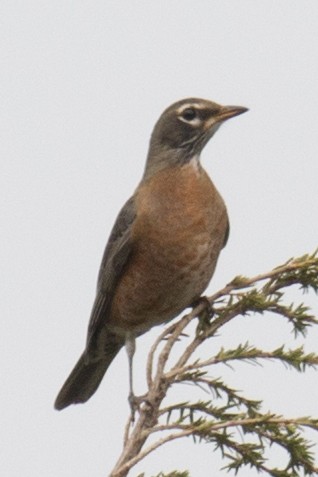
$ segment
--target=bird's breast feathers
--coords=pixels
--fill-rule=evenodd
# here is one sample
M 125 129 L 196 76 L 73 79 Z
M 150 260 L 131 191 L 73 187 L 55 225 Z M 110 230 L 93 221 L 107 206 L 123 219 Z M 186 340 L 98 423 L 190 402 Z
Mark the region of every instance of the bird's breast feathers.
M 136 197 L 136 203 L 138 212 L 134 228 L 136 232 L 135 241 L 146 240 L 148 234 L 158 234 L 163 240 L 180 242 L 181 237 L 188 242 L 195 239 L 203 234 L 213 235 L 219 227 L 226 229 L 227 219 L 227 211 L 223 200 L 217 190 L 197 159 L 194 158 L 182 167 L 167 168 L 158 173 L 141 186 Z
M 223 245 L 227 227 L 227 215 L 224 202 L 203 169 L 198 173 L 193 164 L 189 164 L 175 171 L 171 169 L 161 172 L 140 187 L 136 199 L 136 208 L 138 212 L 132 230 L 132 256 L 118 287 L 113 308 L 117 324 L 128 321 L 138 329 L 145 321 L 152 326 L 168 320 L 175 316 L 187 306 L 205 290 L 213 274 L 219 253 Z

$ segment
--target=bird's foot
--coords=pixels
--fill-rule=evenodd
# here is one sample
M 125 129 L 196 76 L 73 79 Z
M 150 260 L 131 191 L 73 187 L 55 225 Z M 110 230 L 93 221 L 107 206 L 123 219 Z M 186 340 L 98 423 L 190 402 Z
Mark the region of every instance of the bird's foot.
M 136 411 L 139 411 L 140 407 L 143 402 L 147 402 L 147 394 L 146 394 L 139 396 L 135 396 L 133 392 L 130 392 L 128 397 L 128 401 L 130 406 L 131 412 L 131 422 L 134 423 L 135 421 L 135 415 Z
M 203 309 L 202 310 L 198 315 L 198 321 L 199 319 L 197 330 L 197 334 L 204 330 L 206 327 L 210 325 L 210 322 L 213 317 L 215 312 L 210 302 L 206 296 L 204 296 L 200 297 L 191 304 L 193 308 L 201 304 L 203 305 Z

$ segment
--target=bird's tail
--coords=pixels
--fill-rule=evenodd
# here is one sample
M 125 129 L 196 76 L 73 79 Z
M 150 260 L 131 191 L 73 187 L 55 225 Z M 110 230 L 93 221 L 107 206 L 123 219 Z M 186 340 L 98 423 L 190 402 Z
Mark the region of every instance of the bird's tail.
M 59 393 L 55 402 L 55 409 L 61 410 L 71 404 L 84 403 L 94 394 L 109 366 L 121 348 L 121 343 L 113 347 L 112 351 L 107 353 L 105 358 L 89 362 L 84 351 Z

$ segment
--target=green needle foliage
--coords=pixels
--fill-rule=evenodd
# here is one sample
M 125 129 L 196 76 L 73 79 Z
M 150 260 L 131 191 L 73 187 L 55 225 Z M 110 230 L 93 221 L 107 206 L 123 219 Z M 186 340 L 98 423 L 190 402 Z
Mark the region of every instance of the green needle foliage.
M 295 336 L 305 336 L 310 328 L 318 324 L 318 320 L 304 303 L 290 303 L 286 292 L 295 286 L 305 291 L 318 291 L 318 257 L 315 253 L 291 260 L 269 272 L 253 278 L 238 276 L 222 289 L 207 299 L 203 299 L 193 311 L 163 331 L 154 344 L 149 354 L 147 368 L 147 393 L 140 401 L 136 422 L 130 418 L 127 424 L 123 451 L 110 477 L 122 477 L 127 475 L 131 468 L 160 446 L 176 439 L 191 437 L 195 443 L 204 442 L 212 446 L 213 451 L 220 452 L 224 462 L 224 471 L 244 475 L 244 469 L 248 467 L 263 475 L 282 477 L 318 476 L 313 447 L 306 434 L 306 427 L 318 432 L 318 418 L 284 416 L 262 410 L 262 401 L 251 399 L 227 384 L 222 377 L 211 376 L 215 366 L 221 363 L 234 366 L 237 361 L 259 363 L 266 361 L 279 362 L 299 372 L 318 367 L 318 355 L 313 352 L 306 352 L 302 345 L 288 350 L 284 345 L 270 351 L 261 349 L 249 343 L 240 344 L 233 349 L 222 348 L 205 359 L 194 359 L 194 354 L 202 344 L 216 335 L 220 336 L 227 323 L 243 315 L 273 313 L 289 323 Z M 164 407 L 163 402 L 171 387 L 181 383 L 191 383 L 206 397 L 208 391 L 210 398 L 172 404 Z M 275 447 L 280 447 L 285 455 L 279 468 L 273 464 L 268 451 Z M 186 336 L 186 328 L 198 316 L 200 321 L 194 336 Z M 173 471 L 167 474 L 160 473 L 155 477 L 190 477 L 187 471 Z M 171 352 L 178 342 L 178 357 L 172 358 Z

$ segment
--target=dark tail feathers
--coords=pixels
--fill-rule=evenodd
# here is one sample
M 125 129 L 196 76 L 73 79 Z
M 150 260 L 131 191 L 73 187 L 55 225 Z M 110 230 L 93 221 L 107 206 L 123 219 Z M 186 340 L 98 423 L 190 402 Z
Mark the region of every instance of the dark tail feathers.
M 83 353 L 63 386 L 56 399 L 55 404 L 55 409 L 61 410 L 71 404 L 84 403 L 94 394 L 109 366 L 123 345 L 119 345 L 113 348 L 112 353 L 108 353 L 106 357 L 97 361 L 87 362 L 87 355 Z

